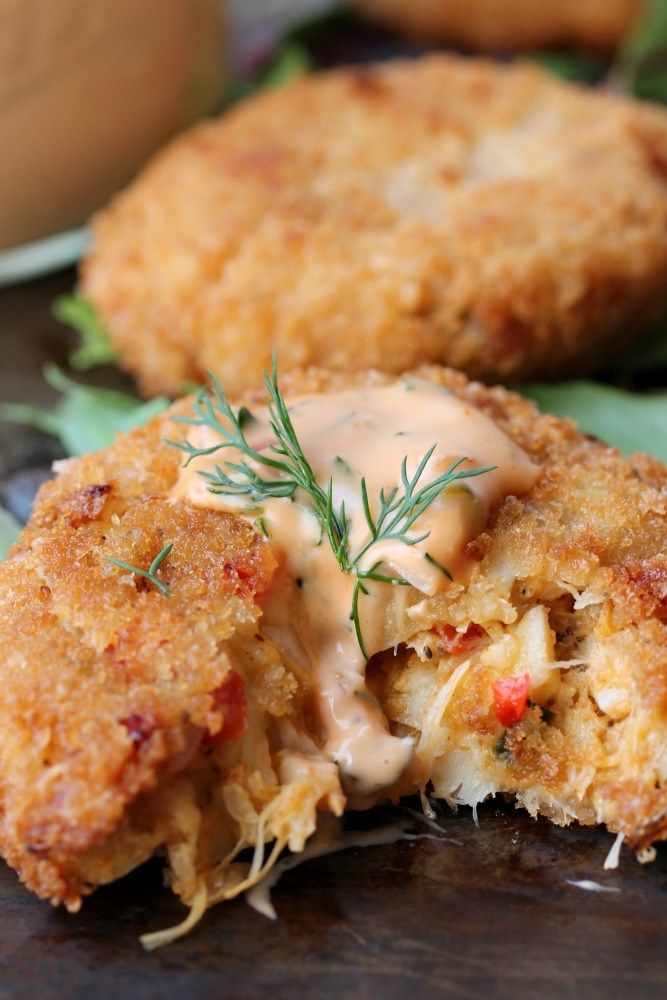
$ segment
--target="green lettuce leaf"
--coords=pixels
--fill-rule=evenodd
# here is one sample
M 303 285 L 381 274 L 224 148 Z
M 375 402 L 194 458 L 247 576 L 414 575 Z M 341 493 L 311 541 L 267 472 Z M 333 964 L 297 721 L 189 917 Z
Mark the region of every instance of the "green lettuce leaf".
M 83 371 L 98 366 L 116 363 L 117 355 L 111 344 L 106 330 L 93 305 L 79 294 L 61 295 L 53 304 L 53 315 L 58 321 L 70 326 L 76 330 L 81 339 L 80 345 L 70 354 L 69 363 L 74 370 Z
M 17 519 L 8 511 L 0 506 L 0 560 L 4 560 L 7 556 L 9 550 L 18 536 L 21 527 Z
M 520 393 L 534 400 L 544 412 L 575 419 L 583 431 L 593 434 L 627 454 L 637 451 L 644 451 L 667 463 L 667 392 L 635 393 L 589 381 L 584 380 L 557 384 L 530 384 L 517 387 Z
M 260 74 L 242 74 L 233 80 L 229 90 L 225 106 L 230 106 L 253 95 L 262 90 L 281 87 L 294 78 L 308 71 L 313 68 L 312 61 L 305 46 L 298 42 L 286 37 L 282 42 L 273 62 L 267 70 Z
M 537 52 L 528 55 L 530 59 L 549 71 L 567 81 L 594 84 L 599 82 L 603 77 L 607 67 L 606 61 L 602 58 L 591 53 L 579 50 L 562 50 L 564 51 Z
M 620 75 L 628 79 L 633 92 L 638 97 L 655 100 L 667 103 L 667 0 L 649 0 L 644 17 L 622 46 L 618 61 L 618 68 Z
M 265 89 L 281 87 L 294 78 L 307 72 L 312 68 L 312 62 L 305 46 L 289 40 L 282 44 L 281 48 L 273 64 L 260 81 L 259 89 Z
M 566 80 L 591 84 L 601 83 L 606 76 L 608 84 L 616 91 L 630 93 L 637 97 L 667 103 L 667 0 L 649 0 L 643 17 L 636 27 L 622 43 L 611 65 L 602 58 L 587 51 L 573 50 L 530 53 L 529 58 Z
M 64 395 L 52 410 L 30 404 L 8 403 L 0 405 L 0 419 L 31 426 L 58 438 L 68 455 L 80 455 L 103 448 L 112 442 L 116 435 L 142 425 L 169 405 L 167 397 L 159 397 L 143 402 L 128 394 L 113 390 L 82 385 L 68 378 L 54 365 L 47 365 L 44 370 L 44 376 L 47 382 Z

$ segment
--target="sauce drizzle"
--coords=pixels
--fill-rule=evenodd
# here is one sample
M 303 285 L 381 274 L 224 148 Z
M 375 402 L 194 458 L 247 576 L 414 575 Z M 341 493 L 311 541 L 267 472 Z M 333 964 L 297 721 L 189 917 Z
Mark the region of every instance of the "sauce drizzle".
M 288 409 L 302 448 L 320 484 L 332 483 L 336 509 L 343 501 L 350 524 L 350 550 L 355 553 L 370 540 L 361 500 L 360 479 L 365 476 L 374 517 L 380 492 L 400 485 L 401 463 L 406 456 L 408 476 L 413 474 L 426 451 L 436 445 L 422 476 L 424 484 L 438 477 L 457 459 L 466 458 L 466 467 L 494 466 L 494 470 L 446 488 L 409 530 L 412 538 L 428 533 L 428 537 L 411 545 L 397 539 L 378 540 L 369 547 L 361 568 L 379 565 L 382 572 L 404 579 L 409 587 L 368 581 L 358 611 L 368 656 L 404 642 L 412 632 L 405 610 L 424 595 L 433 595 L 457 582 L 467 583 L 475 566 L 465 547 L 484 529 L 490 512 L 506 495 L 524 493 L 533 485 L 538 471 L 524 453 L 483 412 L 432 381 L 406 376 L 390 384 L 293 398 Z M 229 446 L 211 456 L 198 457 L 183 469 L 171 496 L 202 506 L 239 513 L 267 537 L 281 563 L 269 592 L 260 599 L 265 633 L 313 676 L 319 713 L 325 734 L 324 752 L 337 763 L 347 791 L 359 796 L 372 796 L 395 782 L 410 761 L 414 742 L 390 735 L 383 712 L 365 685 L 365 659 L 349 616 L 356 577 L 342 572 L 306 497 L 272 498 L 251 509 L 248 497 L 212 494 L 198 473 L 241 457 Z M 265 406 L 255 411 L 251 425 L 244 428 L 248 443 L 258 452 L 269 448 L 274 436 Z M 220 440 L 209 427 L 195 427 L 188 440 L 198 448 L 210 447 Z

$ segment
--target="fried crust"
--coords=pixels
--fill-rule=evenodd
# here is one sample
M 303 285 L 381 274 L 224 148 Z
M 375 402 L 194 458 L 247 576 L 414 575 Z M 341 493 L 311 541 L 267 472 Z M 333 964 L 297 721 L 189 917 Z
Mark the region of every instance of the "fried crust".
M 252 98 L 218 120 L 196 128 L 170 146 L 95 220 L 92 250 L 82 268 L 80 290 L 96 305 L 126 368 L 136 376 L 144 393 L 180 392 L 184 381 L 213 370 L 235 392 L 257 384 L 276 347 L 283 369 L 316 364 L 347 372 L 370 367 L 396 374 L 426 361 L 448 364 L 484 381 L 568 375 L 593 369 L 630 340 L 639 338 L 664 311 L 667 270 L 667 114 L 663 109 L 564 84 L 533 66 L 507 66 L 449 56 L 431 56 L 418 60 L 320 74 Z
M 456 613 L 462 623 L 475 619 L 488 587 L 493 587 L 504 573 L 517 581 L 508 596 L 519 611 L 525 599 L 521 591 L 544 591 L 563 582 L 580 592 L 595 591 L 605 596 L 584 621 L 581 643 L 592 636 L 605 663 L 570 675 L 573 703 L 586 703 L 588 713 L 574 710 L 563 732 L 549 731 L 544 745 L 535 740 L 530 719 L 513 733 L 516 745 L 511 764 L 504 767 L 500 785 L 531 809 L 530 792 L 538 786 L 544 792 L 538 808 L 556 821 L 604 822 L 612 832 L 622 832 L 630 846 L 638 850 L 667 837 L 667 487 L 667 468 L 657 460 L 640 452 L 626 459 L 614 448 L 578 431 L 574 421 L 540 414 L 531 402 L 500 387 L 488 388 L 453 371 L 430 367 L 416 373 L 439 382 L 483 411 L 530 456 L 542 471 L 533 489 L 522 498 L 508 497 L 492 516 L 486 531 L 471 544 L 470 551 L 480 562 L 476 591 L 447 606 L 447 620 Z M 600 713 L 591 694 L 591 675 L 596 673 L 597 685 L 619 683 L 630 691 L 635 728 L 617 748 L 613 745 L 618 723 L 611 723 L 604 749 L 589 720 Z M 464 733 L 492 723 L 495 740 L 503 729 L 479 708 L 489 701 L 489 675 L 473 671 L 461 685 L 461 698 L 453 713 Z M 286 391 L 323 392 L 338 387 L 387 381 L 381 374 L 331 375 L 315 371 L 284 382 Z M 584 774 L 594 760 L 599 771 L 569 819 L 559 807 L 548 807 L 549 792 L 557 802 L 573 773 Z M 401 679 L 390 656 L 386 687 L 375 690 L 389 719 L 400 720 L 392 690 Z M 617 751 L 623 764 L 607 781 Z M 415 791 L 413 774 L 402 792 Z
M 247 526 L 231 517 L 166 501 L 165 494 L 177 475 L 179 454 L 161 442 L 168 423 L 158 418 L 148 427 L 123 438 L 105 452 L 68 463 L 59 477 L 41 490 L 32 517 L 4 568 L 0 597 L 0 658 L 3 674 L 0 696 L 2 735 L 0 754 L 0 847 L 30 889 L 74 909 L 90 887 L 68 874 L 71 860 L 105 839 L 117 826 L 129 804 L 167 772 L 179 769 L 206 730 L 214 731 L 222 722 L 213 697 L 230 669 L 225 643 L 238 630 L 255 630 L 253 595 L 266 589 L 274 565 L 271 553 Z M 159 574 L 172 590 L 168 599 L 149 583 L 106 562 L 108 555 L 145 568 L 169 540 L 174 548 Z
M 246 630 L 251 642 L 256 628 L 253 596 L 268 588 L 274 563 L 270 548 L 246 525 L 227 515 L 165 500 L 176 477 L 181 456 L 162 441 L 175 433 L 170 411 L 100 453 L 64 462 L 59 476 L 41 489 L 33 514 L 2 570 L 0 601 L 0 849 L 25 883 L 41 895 L 74 908 L 92 887 L 73 875 L 77 860 L 112 834 L 136 797 L 185 763 L 203 732 L 220 726 L 212 695 L 231 667 L 225 642 Z M 479 407 L 527 452 L 542 470 L 534 489 L 521 499 L 507 497 L 471 549 L 484 568 L 499 562 L 521 580 L 569 581 L 575 588 L 604 587 L 604 619 L 610 659 L 630 682 L 638 716 L 659 742 L 667 724 L 667 469 L 642 454 L 625 460 L 616 450 L 580 434 L 571 421 L 539 415 L 533 404 L 500 388 L 489 389 L 449 370 L 430 368 L 419 371 Z M 602 786 L 595 801 L 596 816 L 640 847 L 667 833 L 667 790 L 630 760 L 631 777 Z M 355 385 L 383 384 L 388 378 L 376 372 L 348 376 L 312 371 L 283 379 L 284 394 L 325 392 Z M 159 573 L 173 595 L 165 598 L 154 587 L 104 561 L 110 555 L 144 567 L 169 540 L 175 545 Z M 545 755 L 535 758 L 527 741 L 517 756 L 522 781 L 544 780 Z M 242 400 L 251 407 L 264 399 L 258 390 Z M 478 705 L 481 696 L 471 683 L 469 697 Z
M 528 3 L 523 0 L 353 0 L 359 9 L 391 30 L 423 42 L 444 42 L 475 52 L 517 52 L 535 48 L 575 45 L 602 52 L 612 52 L 638 21 L 646 5 L 644 0 L 562 0 L 556 5 Z

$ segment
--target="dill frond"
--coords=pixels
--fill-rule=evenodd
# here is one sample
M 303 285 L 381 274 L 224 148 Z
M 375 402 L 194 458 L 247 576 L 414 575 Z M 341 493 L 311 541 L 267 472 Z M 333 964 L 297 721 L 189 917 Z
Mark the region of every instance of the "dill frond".
M 240 461 L 226 461 L 216 465 L 213 472 L 199 471 L 209 491 L 215 494 L 247 497 L 256 505 L 274 498 L 294 498 L 299 491 L 316 517 L 342 572 L 355 577 L 350 615 L 361 651 L 367 657 L 362 634 L 359 605 L 361 597 L 369 594 L 366 581 L 378 581 L 389 585 L 410 586 L 406 579 L 377 572 L 381 560 L 364 569 L 363 561 L 375 544 L 393 540 L 411 547 L 426 540 L 430 533 L 412 534 L 413 525 L 446 489 L 455 483 L 490 472 L 496 467 L 465 468 L 467 457 L 456 459 L 442 474 L 427 482 L 422 481 L 428 463 L 436 448 L 436 443 L 425 452 L 412 476 L 407 475 L 407 455 L 403 459 L 400 471 L 400 485 L 379 493 L 376 505 L 371 502 L 365 477 L 360 480 L 361 505 L 369 533 L 368 540 L 355 552 L 350 551 L 350 523 L 343 503 L 336 507 L 333 496 L 333 478 L 325 484 L 319 483 L 301 447 L 286 403 L 279 387 L 275 355 L 271 376 L 265 375 L 269 420 L 275 439 L 266 452 L 258 452 L 247 441 L 243 428 L 248 422 L 248 412 L 243 407 L 236 414 L 217 379 L 209 374 L 211 388 L 202 390 L 194 404 L 194 417 L 178 416 L 173 419 L 183 424 L 212 429 L 221 441 L 207 448 L 198 448 L 186 439 L 167 442 L 186 454 L 186 467 L 193 459 L 208 456 L 231 447 L 243 456 Z M 426 552 L 424 557 L 451 580 L 451 572 Z
M 173 549 L 173 543 L 170 542 L 156 555 L 147 570 L 141 568 L 114 557 L 106 557 L 106 561 L 118 567 L 148 580 L 165 596 L 169 597 L 171 594 L 169 586 L 157 576 L 157 571 Z

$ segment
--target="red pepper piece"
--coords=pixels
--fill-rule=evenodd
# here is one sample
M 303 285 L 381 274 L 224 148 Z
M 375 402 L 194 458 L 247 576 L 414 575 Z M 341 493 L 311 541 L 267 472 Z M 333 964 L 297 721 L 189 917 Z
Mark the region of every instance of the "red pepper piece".
M 470 651 L 481 637 L 487 634 L 483 627 L 471 622 L 464 633 L 460 633 L 451 624 L 439 625 L 434 630 L 439 637 L 438 650 L 450 654 L 461 654 Z
M 529 672 L 517 677 L 502 678 L 492 683 L 492 690 L 495 713 L 500 723 L 509 728 L 520 722 L 525 715 L 530 687 L 531 680 Z
M 247 699 L 244 679 L 234 671 L 230 671 L 223 684 L 212 692 L 215 711 L 220 712 L 223 716 L 222 728 L 211 737 L 214 739 L 237 739 L 245 734 L 247 719 Z

